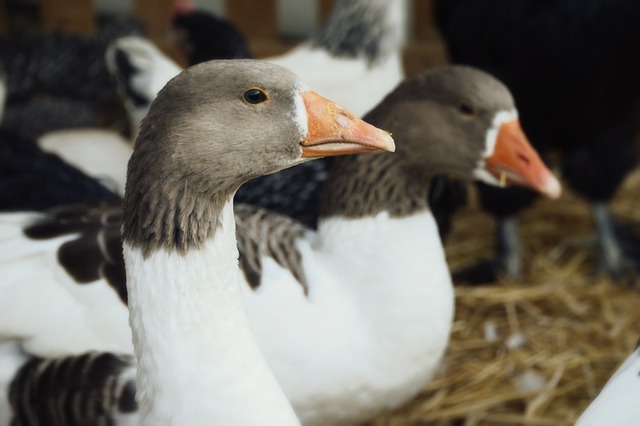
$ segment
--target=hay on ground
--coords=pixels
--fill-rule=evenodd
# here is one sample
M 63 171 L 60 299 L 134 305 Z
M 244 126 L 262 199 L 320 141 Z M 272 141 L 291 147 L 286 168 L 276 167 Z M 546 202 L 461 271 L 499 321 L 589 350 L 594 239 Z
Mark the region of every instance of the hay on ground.
M 598 276 L 594 243 L 594 229 L 588 205 L 565 188 L 565 194 L 559 201 L 541 200 L 521 217 L 521 237 L 526 253 L 526 276 L 520 283 L 505 280 L 479 287 L 456 286 L 456 313 L 451 342 L 438 374 L 417 399 L 395 412 L 372 420 L 370 426 L 426 425 L 445 426 L 523 425 L 556 426 L 572 425 L 583 410 L 596 395 L 615 369 L 632 351 L 640 335 L 640 291 Z M 480 212 L 475 202 L 456 217 L 454 230 L 446 245 L 448 258 L 452 269 L 474 264 L 492 251 L 494 225 L 489 217 Z M 640 222 L 640 171 L 630 176 L 614 201 L 613 209 L 618 217 Z

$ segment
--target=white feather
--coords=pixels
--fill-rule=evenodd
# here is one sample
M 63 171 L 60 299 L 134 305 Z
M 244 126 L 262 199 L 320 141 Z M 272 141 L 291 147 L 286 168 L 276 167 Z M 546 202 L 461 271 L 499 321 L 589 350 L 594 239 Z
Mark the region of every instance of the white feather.
M 322 223 L 317 234 L 311 234 L 298 242 L 309 287 L 308 299 L 290 273 L 268 258 L 263 258 L 263 280 L 257 291 L 243 287 L 252 330 L 274 374 L 305 425 L 357 423 L 383 410 L 396 407 L 414 396 L 426 385 L 436 369 L 448 342 L 453 313 L 453 288 L 435 222 L 430 211 L 405 218 L 394 219 L 383 213 L 371 218 L 354 219 L 332 218 Z
M 132 353 L 131 337 L 127 325 L 128 312 L 113 289 L 103 280 L 88 284 L 77 284 L 58 263 L 57 252 L 60 245 L 75 237 L 68 236 L 45 240 L 33 240 L 23 237 L 22 228 L 42 216 L 37 214 L 18 213 L 0 215 L 0 267 L 4 273 L 0 285 L 0 339 L 14 338 L 20 341 L 24 350 L 34 355 L 52 357 L 80 353 L 91 350 L 96 350 Z
M 598 426 L 602 425 L 615 426 L 637 426 L 640 419 L 640 350 L 635 350 L 616 371 L 597 397 L 589 406 L 578 420 L 575 426 Z
M 44 151 L 55 154 L 84 173 L 100 181 L 106 186 L 118 194 L 123 195 L 126 181 L 126 167 L 133 150 L 131 142 L 123 137 L 117 132 L 103 129 L 71 129 L 50 132 L 40 137 L 37 142 Z

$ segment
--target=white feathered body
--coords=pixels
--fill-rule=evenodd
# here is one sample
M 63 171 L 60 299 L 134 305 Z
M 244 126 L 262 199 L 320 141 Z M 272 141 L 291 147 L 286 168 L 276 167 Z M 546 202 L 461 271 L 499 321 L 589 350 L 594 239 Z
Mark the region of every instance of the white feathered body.
M 454 298 L 450 277 L 434 219 L 429 211 L 403 218 L 390 218 L 386 212 L 373 217 L 356 219 L 332 218 L 321 222 L 319 232 L 297 241 L 310 289 L 307 297 L 292 275 L 270 259 L 265 257 L 262 283 L 256 292 L 245 287 L 245 300 L 249 311 L 252 330 L 276 377 L 305 425 L 358 423 L 377 412 L 396 407 L 418 393 L 428 382 L 438 365 L 448 342 L 453 315 Z

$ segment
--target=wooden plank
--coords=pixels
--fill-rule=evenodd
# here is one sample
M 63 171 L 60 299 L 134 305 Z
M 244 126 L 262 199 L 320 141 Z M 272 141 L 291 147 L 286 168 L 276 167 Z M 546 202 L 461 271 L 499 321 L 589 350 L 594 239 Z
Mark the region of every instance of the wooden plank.
M 410 42 L 405 48 L 403 54 L 403 63 L 406 77 L 411 77 L 421 73 L 429 69 L 447 64 L 448 62 L 448 57 L 443 44 L 437 40 L 432 41 Z
M 91 0 L 41 0 L 40 5 L 40 13 L 42 29 L 46 31 L 66 32 L 81 35 L 90 35 L 94 33 L 95 29 L 94 8 Z
M 165 35 L 170 26 L 172 15 L 172 11 L 175 0 L 135 0 L 134 7 L 134 13 L 143 23 L 147 37 L 156 38 Z
M 333 10 L 334 6 L 335 6 L 336 0 L 316 0 L 318 4 L 318 23 L 321 24 L 325 22 L 328 18 Z M 398 1 L 396 0 L 389 0 L 392 1 Z
M 414 27 L 414 33 L 413 35 L 415 40 L 431 40 L 438 37 L 437 30 L 433 13 L 433 0 L 414 0 L 413 5 Z
M 276 13 L 276 0 L 226 0 L 226 4 L 227 18 L 245 35 L 247 39 L 267 39 L 274 40 L 279 38 L 279 34 Z
M 154 42 L 164 53 L 168 55 L 181 66 L 187 66 L 187 61 L 183 54 L 178 48 L 172 39 L 170 30 L 174 4 L 176 0 L 135 0 L 133 7 L 135 16 L 139 18 L 144 25 L 146 36 Z

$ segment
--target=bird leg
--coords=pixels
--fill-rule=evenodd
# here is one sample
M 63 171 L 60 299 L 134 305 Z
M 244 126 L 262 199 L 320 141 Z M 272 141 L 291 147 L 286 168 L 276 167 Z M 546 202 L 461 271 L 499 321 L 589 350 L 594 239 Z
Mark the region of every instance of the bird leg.
M 501 276 L 505 276 L 511 278 L 521 278 L 523 271 L 521 255 L 521 247 L 519 242 L 517 217 L 515 215 L 498 220 L 496 236 L 497 243 L 495 258 L 457 271 L 453 272 L 452 277 L 454 282 L 458 283 L 463 282 L 469 284 L 478 284 L 494 282 Z
M 511 278 L 521 278 L 523 271 L 521 248 L 518 232 L 518 218 L 514 215 L 499 220 L 497 230 L 497 265 L 499 272 Z
M 608 206 L 603 202 L 595 202 L 590 204 L 598 235 L 599 257 L 599 265 L 600 271 L 605 273 L 615 280 L 619 280 L 624 281 L 628 285 L 632 284 L 636 273 L 633 263 L 626 255 L 622 247 L 621 242 L 615 231 L 614 222 Z

